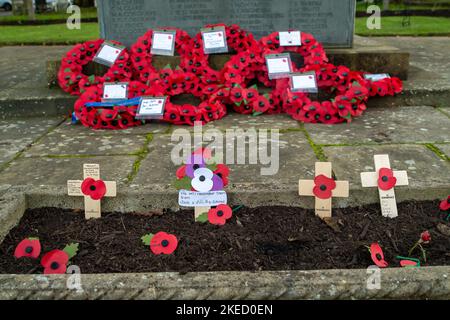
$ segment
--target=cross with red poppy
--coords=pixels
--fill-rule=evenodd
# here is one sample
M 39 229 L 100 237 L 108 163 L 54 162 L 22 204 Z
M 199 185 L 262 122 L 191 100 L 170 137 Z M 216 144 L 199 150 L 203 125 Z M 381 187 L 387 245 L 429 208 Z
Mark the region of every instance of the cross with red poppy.
M 362 172 L 361 177 L 362 187 L 378 187 L 382 214 L 385 217 L 393 218 L 398 216 L 395 194 L 394 190 L 394 186 L 403 186 L 408 185 L 407 171 L 393 171 L 390 166 L 389 155 L 374 155 L 375 168 L 375 172 Z
M 332 197 L 349 197 L 349 185 L 348 181 L 335 181 L 332 177 L 332 166 L 330 162 L 315 162 L 315 176 L 314 180 L 299 180 L 299 196 L 315 196 L 315 214 L 321 218 L 331 217 Z
M 85 219 L 96 218 L 101 218 L 101 199 L 104 197 L 116 197 L 116 182 L 112 181 L 104 181 L 100 179 L 100 169 L 98 164 L 84 164 L 83 166 L 84 180 L 67 180 L 68 196 L 84 196 L 85 210 Z

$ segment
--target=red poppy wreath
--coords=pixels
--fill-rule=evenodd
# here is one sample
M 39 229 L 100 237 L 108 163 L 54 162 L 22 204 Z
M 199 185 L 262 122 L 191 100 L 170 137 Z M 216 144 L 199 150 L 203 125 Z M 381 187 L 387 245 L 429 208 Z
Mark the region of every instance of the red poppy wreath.
M 84 126 L 93 128 L 94 129 L 124 129 L 142 124 L 142 120 L 136 120 L 135 117 L 137 109 L 137 105 L 128 106 L 98 107 L 89 107 L 85 105 L 90 102 L 100 102 L 103 95 L 103 85 L 97 85 L 86 90 L 75 103 L 74 111 L 76 116 Z M 148 87 L 140 82 L 134 81 L 129 83 L 128 92 L 128 99 L 134 98 L 143 95 L 148 89 Z
M 365 111 L 369 92 L 366 86 L 366 81 L 362 78 L 361 73 L 350 71 L 346 66 L 335 66 L 331 64 L 309 66 L 300 70 L 302 72 L 314 71 L 316 75 L 318 87 L 328 93 L 336 95 L 333 99 L 322 101 L 313 101 L 309 98 L 307 93 L 299 92 L 292 92 L 290 88 L 289 79 L 285 79 L 277 80 L 277 86 L 285 88 L 280 98 L 283 102 L 283 109 L 295 119 L 304 122 L 333 124 L 346 121 L 350 122 L 353 117 L 359 116 Z
M 136 43 L 131 46 L 131 60 L 135 77 L 141 81 L 146 82 L 150 79 L 154 79 L 160 72 L 153 66 L 152 61 L 153 56 L 151 52 L 154 30 L 148 30 L 145 34 L 138 38 Z M 175 51 L 182 57 L 181 60 L 183 60 L 183 56 L 191 49 L 191 44 L 192 40 L 188 33 L 183 30 L 176 28 L 169 27 L 161 29 L 163 31 L 175 31 Z M 168 34 L 168 38 L 172 35 Z
M 214 93 L 219 90 L 219 86 L 215 84 L 208 85 L 204 87 L 200 86 L 201 81 L 196 75 L 190 72 L 186 72 L 179 68 L 173 70 L 169 68 L 161 70 L 159 78 L 152 80 L 152 85 L 146 93 L 146 95 L 163 96 L 167 96 L 164 114 L 163 121 L 179 125 L 185 124 L 190 125 L 194 125 L 195 120 L 205 123 L 222 118 L 227 114 L 226 107 L 222 100 L 217 97 Z M 197 106 L 190 104 L 184 104 L 180 105 L 171 102 L 171 97 L 183 94 L 190 94 L 198 98 L 202 99 L 201 103 Z
M 181 67 L 186 70 L 194 73 L 201 77 L 203 83 L 208 84 L 221 82 L 223 71 L 223 69 L 219 71 L 212 68 L 209 63 L 209 55 L 204 53 L 202 34 L 200 33 L 195 36 L 192 43 L 192 47 L 182 61 Z M 229 48 L 237 53 L 244 52 L 248 50 L 253 51 L 258 50 L 258 43 L 254 38 L 252 34 L 240 28 L 239 26 L 235 25 L 228 26 L 224 24 L 211 24 L 204 27 L 209 28 L 224 27 L 228 48 Z
M 58 82 L 61 88 L 72 95 L 79 95 L 91 87 L 105 82 L 124 81 L 130 80 L 132 75 L 131 66 L 127 49 L 123 49 L 113 64 L 103 76 L 87 75 L 83 73 L 83 67 L 92 61 L 104 42 L 103 38 L 98 40 L 90 41 L 75 45 L 63 58 L 61 64 L 58 74 Z M 120 45 L 120 43 L 115 41 L 109 41 L 116 45 Z

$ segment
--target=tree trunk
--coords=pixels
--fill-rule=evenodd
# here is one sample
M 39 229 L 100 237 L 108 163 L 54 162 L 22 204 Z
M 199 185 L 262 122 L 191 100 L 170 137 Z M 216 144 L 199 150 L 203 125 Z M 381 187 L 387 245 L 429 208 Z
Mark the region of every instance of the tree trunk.
M 28 21 L 29 20 L 33 21 L 36 20 L 35 11 L 33 5 L 33 0 L 24 0 L 24 2 L 28 17 Z
M 389 6 L 390 0 L 383 0 L 383 10 L 389 10 Z

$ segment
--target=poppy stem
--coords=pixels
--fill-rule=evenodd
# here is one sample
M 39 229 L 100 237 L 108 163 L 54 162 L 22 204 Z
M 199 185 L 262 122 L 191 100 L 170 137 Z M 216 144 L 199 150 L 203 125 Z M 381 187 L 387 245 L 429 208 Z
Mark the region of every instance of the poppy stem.
M 448 214 L 448 216 L 444 219 L 447 221 L 449 221 L 450 219 L 450 214 Z
M 408 255 L 411 256 L 413 251 L 417 248 L 418 245 L 420 245 L 420 241 L 417 241 L 413 247 L 409 250 Z
M 426 262 L 426 251 L 420 243 L 419 243 L 418 247 L 419 245 L 420 248 L 422 252 L 422 255 L 424 259 L 425 264 Z
M 231 210 L 233 211 L 231 212 L 235 212 L 239 210 L 244 207 L 243 205 L 239 205 Z

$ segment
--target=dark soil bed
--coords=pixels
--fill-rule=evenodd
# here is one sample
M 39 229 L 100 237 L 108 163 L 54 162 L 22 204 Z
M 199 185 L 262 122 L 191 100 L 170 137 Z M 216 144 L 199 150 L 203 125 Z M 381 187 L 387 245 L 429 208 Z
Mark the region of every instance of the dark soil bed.
M 313 211 L 292 207 L 241 208 L 225 226 L 220 227 L 209 224 L 194 223 L 192 210 L 176 212 L 127 214 L 107 213 L 101 219 L 85 221 L 83 212 L 53 208 L 32 209 L 26 212 L 19 225 L 13 229 L 0 246 L 0 273 L 42 273 L 39 260 L 24 259 L 16 260 L 13 256 L 15 246 L 24 238 L 32 236 L 40 238 L 44 253 L 53 249 L 62 249 L 67 243 L 78 242 L 81 249 L 72 262 L 81 268 L 81 273 L 144 272 L 169 271 L 189 272 L 194 271 L 298 270 L 341 268 L 364 268 L 373 264 L 366 246 L 375 241 L 379 242 L 391 267 L 399 266 L 399 261 L 394 258 L 398 255 L 407 255 L 409 249 L 418 239 L 422 231 L 429 230 L 432 237 L 431 243 L 426 245 L 428 262 L 422 265 L 450 265 L 450 238 L 448 234 L 450 223 L 445 220 L 446 214 L 440 211 L 438 201 L 399 203 L 399 217 L 395 219 L 382 218 L 378 205 L 341 209 L 334 209 L 334 223 L 326 223 L 315 216 Z M 173 255 L 154 255 L 147 246 L 143 245 L 140 238 L 145 233 L 163 231 L 177 235 L 180 244 Z M 420 257 L 420 252 L 416 252 L 415 257 Z

